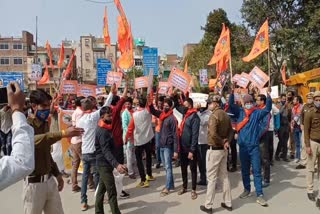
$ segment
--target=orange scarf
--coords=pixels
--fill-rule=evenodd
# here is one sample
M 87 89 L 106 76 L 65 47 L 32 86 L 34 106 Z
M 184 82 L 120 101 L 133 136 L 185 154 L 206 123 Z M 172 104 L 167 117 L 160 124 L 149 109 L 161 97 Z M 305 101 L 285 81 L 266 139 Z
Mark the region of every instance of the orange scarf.
M 239 123 L 238 122 L 236 129 L 238 133 L 249 121 L 250 117 L 250 116 L 257 108 L 254 107 L 249 110 L 247 109 L 244 109 L 246 115 L 244 119 Z
M 112 130 L 112 124 L 107 124 L 101 119 L 100 118 L 98 125 L 99 127 L 104 128 L 110 131 Z
M 295 105 L 292 110 L 294 115 L 299 115 L 301 112 L 300 104 L 299 103 Z
M 163 121 L 168 117 L 173 114 L 173 110 L 171 109 L 170 111 L 166 113 L 163 111 L 160 116 L 158 121 L 158 125 L 160 128 L 161 131 Z
M 179 135 L 182 136 L 183 131 L 185 124 L 185 123 L 189 116 L 190 117 L 193 113 L 197 113 L 197 109 L 189 109 L 185 115 L 181 123 L 180 130 L 180 131 Z

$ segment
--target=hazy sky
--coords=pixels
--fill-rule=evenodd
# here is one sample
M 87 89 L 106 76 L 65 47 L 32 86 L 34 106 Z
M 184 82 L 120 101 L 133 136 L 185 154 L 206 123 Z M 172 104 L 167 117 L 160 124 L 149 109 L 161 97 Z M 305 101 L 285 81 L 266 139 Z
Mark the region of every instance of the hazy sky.
M 39 44 L 44 45 L 46 40 L 50 40 L 51 46 L 57 46 L 64 38 L 79 41 L 81 35 L 87 35 L 90 33 L 96 36 L 102 36 L 103 13 L 104 5 L 108 6 L 109 27 L 112 43 L 116 42 L 117 36 L 117 30 L 116 19 L 118 12 L 113 4 L 97 4 L 91 3 L 85 0 L 0 0 L 0 32 L 1 36 L 21 36 L 21 31 L 26 30 L 35 34 L 35 17 L 38 16 L 39 20 Z M 148 46 L 158 47 L 161 54 L 172 53 L 182 54 L 183 45 L 187 43 L 194 43 L 199 42 L 204 32 L 200 30 L 200 26 L 205 24 L 208 13 L 214 9 L 223 8 L 227 13 L 230 20 L 239 23 L 241 18 L 240 11 L 242 0 L 123 0 L 121 1 L 128 18 L 132 25 L 133 33 L 135 38 L 144 38 Z M 92 0 L 97 1 L 113 2 L 113 0 Z

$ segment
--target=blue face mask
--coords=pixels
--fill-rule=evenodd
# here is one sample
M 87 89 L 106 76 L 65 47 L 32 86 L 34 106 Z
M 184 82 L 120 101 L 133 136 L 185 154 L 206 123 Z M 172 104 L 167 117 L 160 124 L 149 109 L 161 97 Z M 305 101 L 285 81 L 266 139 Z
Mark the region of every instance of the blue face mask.
M 39 120 L 44 122 L 45 121 L 48 119 L 50 113 L 50 109 L 46 109 L 48 110 L 37 110 L 36 116 Z
M 320 102 L 316 101 L 314 101 L 314 104 L 316 108 L 320 108 Z
M 245 108 L 248 110 L 249 110 L 254 106 L 251 104 L 245 104 Z

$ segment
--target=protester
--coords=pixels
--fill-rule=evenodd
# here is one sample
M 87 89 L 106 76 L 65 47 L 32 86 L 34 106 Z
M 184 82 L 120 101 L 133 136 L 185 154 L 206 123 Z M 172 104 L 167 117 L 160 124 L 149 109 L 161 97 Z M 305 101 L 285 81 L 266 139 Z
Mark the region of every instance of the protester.
M 187 98 L 184 102 L 183 111 L 179 111 L 184 115 L 179 129 L 180 143 L 179 141 L 180 147 L 180 152 L 181 170 L 183 183 L 183 187 L 178 193 L 179 196 L 187 192 L 188 180 L 188 165 L 190 165 L 191 174 L 192 180 L 192 186 L 191 197 L 194 201 L 198 197 L 196 192 L 197 178 L 197 150 L 199 133 L 200 125 L 200 119 L 195 108 L 193 108 L 193 101 L 191 98 Z
M 156 159 L 157 161 L 156 168 L 160 168 L 161 164 L 160 146 L 160 137 L 161 139 L 160 132 L 160 128 L 161 130 L 159 119 L 156 119 L 155 134 L 155 141 Z M 164 105 L 164 97 L 162 96 L 161 95 L 158 99 L 158 93 L 156 93 L 156 100 L 155 102 L 159 111 L 163 111 Z
M 294 133 L 290 126 L 292 121 L 292 113 L 293 105 L 294 107 L 293 101 L 295 94 L 293 91 L 288 91 L 287 94 L 287 106 L 286 104 L 288 111 L 289 129 L 289 143 L 290 155 L 290 159 L 295 159 L 295 150 L 296 148 L 294 138 Z
M 320 127 L 319 123 L 320 113 L 320 91 L 316 91 L 313 96 L 314 100 L 314 105 L 315 107 L 305 114 L 304 123 L 304 130 L 305 140 L 306 152 L 308 156 L 307 163 L 307 194 L 310 201 L 315 201 L 314 186 L 314 178 L 315 166 L 316 162 L 320 163 Z M 316 201 L 316 205 L 320 210 L 320 194 Z
M 25 101 L 25 96 L 20 87 L 17 83 L 11 83 L 7 86 L 8 104 L 11 108 L 12 114 L 12 120 L 13 124 L 12 129 L 12 152 L 10 156 L 5 156 L 0 159 L 0 191 L 21 180 L 28 175 L 34 170 L 35 161 L 34 160 L 34 131 L 32 127 L 28 124 L 25 116 L 23 113 L 23 108 Z
M 294 139 L 294 143 L 296 147 L 295 150 L 296 154 L 295 159 L 296 157 L 296 161 L 294 162 L 298 163 L 300 162 L 301 154 L 301 136 L 302 132 L 301 127 L 301 114 L 303 106 L 303 101 L 301 97 L 302 96 L 295 96 L 293 100 L 293 104 L 291 120 L 291 129 L 293 133 Z
M 12 139 L 12 135 L 11 128 L 13 124 L 12 121 L 12 111 L 10 107 L 11 106 L 5 105 L 0 111 L 0 121 L 1 125 L 0 136 L 0 150 L 1 148 L 1 142 L 3 148 L 2 148 L 4 155 L 6 155 L 10 156 L 12 149 L 11 141 Z
M 159 133 L 160 138 L 159 140 L 159 144 L 161 160 L 165 168 L 166 172 L 166 183 L 165 187 L 160 194 L 162 197 L 166 196 L 175 188 L 174 183 L 172 168 L 172 157 L 177 160 L 178 154 L 178 123 L 176 119 L 173 114 L 173 101 L 170 99 L 164 99 L 163 104 L 163 111 L 156 110 L 152 104 L 149 107 L 151 113 L 159 119 L 160 132 Z
M 207 213 L 213 213 L 213 204 L 215 196 L 216 190 L 216 185 L 217 179 L 223 182 L 223 203 L 220 203 L 222 207 L 232 212 L 231 189 L 227 169 L 227 165 L 228 151 L 229 143 L 233 136 L 231 121 L 229 117 L 221 108 L 221 97 L 216 95 L 209 97 L 208 102 L 209 108 L 212 112 L 209 119 L 208 126 L 208 138 L 207 163 L 207 171 L 208 185 L 206 198 L 205 205 L 200 206 L 200 210 L 201 210 Z
M 62 130 L 61 132 L 49 132 L 49 125 L 47 120 L 50 113 L 51 96 L 41 89 L 38 89 L 30 92 L 30 100 L 34 114 L 34 118 L 28 118 L 28 122 L 34 129 L 35 139 L 35 168 L 33 172 L 24 179 L 23 199 L 24 207 L 24 213 L 28 214 L 41 213 L 43 211 L 46 213 L 52 213 L 59 214 L 64 213 L 63 210 L 61 200 L 59 193 L 63 189 L 64 183 L 63 179 L 56 164 L 53 160 L 50 152 L 51 150 L 51 146 L 62 138 L 77 136 L 82 135 L 84 129 L 71 127 L 66 130 Z M 57 184 L 53 177 L 57 178 L 58 186 Z
M 95 207 L 95 213 L 104 213 L 103 203 L 104 199 L 104 195 L 107 190 L 108 195 L 108 199 L 112 214 L 119 214 L 121 213 L 118 206 L 117 199 L 117 194 L 115 182 L 113 174 L 113 169 L 116 168 L 119 173 L 124 173 L 128 170 L 125 166 L 118 163 L 114 155 L 115 153 L 115 146 L 113 141 L 112 130 L 112 109 L 109 107 L 102 107 L 100 110 L 100 120 L 96 131 L 95 142 L 96 154 L 97 164 L 98 170 L 100 177 L 99 187 L 97 193 Z

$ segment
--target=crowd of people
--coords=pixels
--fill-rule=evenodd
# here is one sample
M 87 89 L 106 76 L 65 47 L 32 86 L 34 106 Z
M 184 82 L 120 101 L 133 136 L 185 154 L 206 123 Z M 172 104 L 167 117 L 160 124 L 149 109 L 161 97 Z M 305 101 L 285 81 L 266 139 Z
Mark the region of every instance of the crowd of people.
M 320 198 L 316 199 L 313 188 L 314 175 L 320 154 L 320 91 L 306 94 L 307 103 L 303 104 L 303 98 L 291 90 L 276 99 L 270 97 L 271 88 L 266 94 L 261 94 L 258 88 L 252 87 L 247 95 L 243 96 L 235 93 L 233 87 L 223 96 L 214 93 L 210 94 L 205 107 L 195 104 L 189 95 L 174 90 L 171 95 L 162 96 L 157 93 L 148 95 L 138 94 L 134 97 L 128 95 L 128 83 L 125 88 L 121 97 L 117 93 L 116 85 L 113 85 L 107 98 L 83 97 L 68 96 L 65 102 L 60 95 L 52 96 L 40 89 L 31 92 L 29 98 L 29 111 L 25 105 L 14 109 L 11 102 L 0 110 L 1 124 L 0 138 L 4 157 L 0 161 L 0 167 L 5 170 L 5 162 L 19 137 L 17 126 L 29 126 L 25 123 L 16 124 L 17 117 L 22 120 L 20 112 L 25 113 L 28 123 L 33 129 L 28 131 L 28 139 L 34 141 L 34 154 L 33 171 L 29 167 L 23 179 L 22 174 L 16 177 L 24 180 L 23 197 L 24 213 L 36 214 L 44 212 L 57 214 L 64 213 L 59 193 L 64 187 L 64 169 L 58 166 L 51 153 L 52 147 L 63 138 L 71 138 L 72 164 L 71 178 L 72 192 L 81 194 L 81 210 L 85 211 L 89 209 L 87 191 L 95 191 L 95 213 L 104 213 L 104 203 L 107 199 L 113 213 L 121 213 L 118 204 L 118 198 L 127 198 L 131 195 L 124 190 L 124 185 L 115 185 L 123 182 L 123 177 L 134 180 L 139 176 L 136 188 L 148 188 L 156 178 L 153 174 L 153 162 L 157 169 L 165 168 L 166 181 L 159 197 L 164 197 L 176 190 L 173 166 L 180 166 L 183 185 L 177 192 L 178 196 L 188 192 L 188 165 L 191 173 L 191 200 L 197 200 L 197 189 L 199 185 L 207 187 L 206 199 L 200 210 L 212 214 L 217 180 L 223 183 L 223 202 L 220 206 L 227 210 L 232 211 L 232 201 L 231 188 L 228 174 L 239 170 L 238 159 L 239 154 L 243 188 L 240 198 L 243 199 L 251 196 L 251 174 L 256 194 L 256 202 L 262 206 L 268 206 L 263 190 L 271 185 L 271 168 L 275 161 L 296 161 L 296 169 L 307 169 L 307 198 L 316 202 L 316 206 L 320 208 Z M 59 130 L 57 115 L 60 109 L 73 109 L 72 126 L 65 130 Z M 81 160 L 83 165 L 81 187 L 78 183 L 78 171 Z M 15 180 L 1 182 L 3 173 L 0 180 L 1 189 Z M 274 148 L 274 137 L 279 139 L 278 146 Z M 19 155 L 18 151 L 11 155 Z M 19 133 L 23 136 L 27 133 Z

